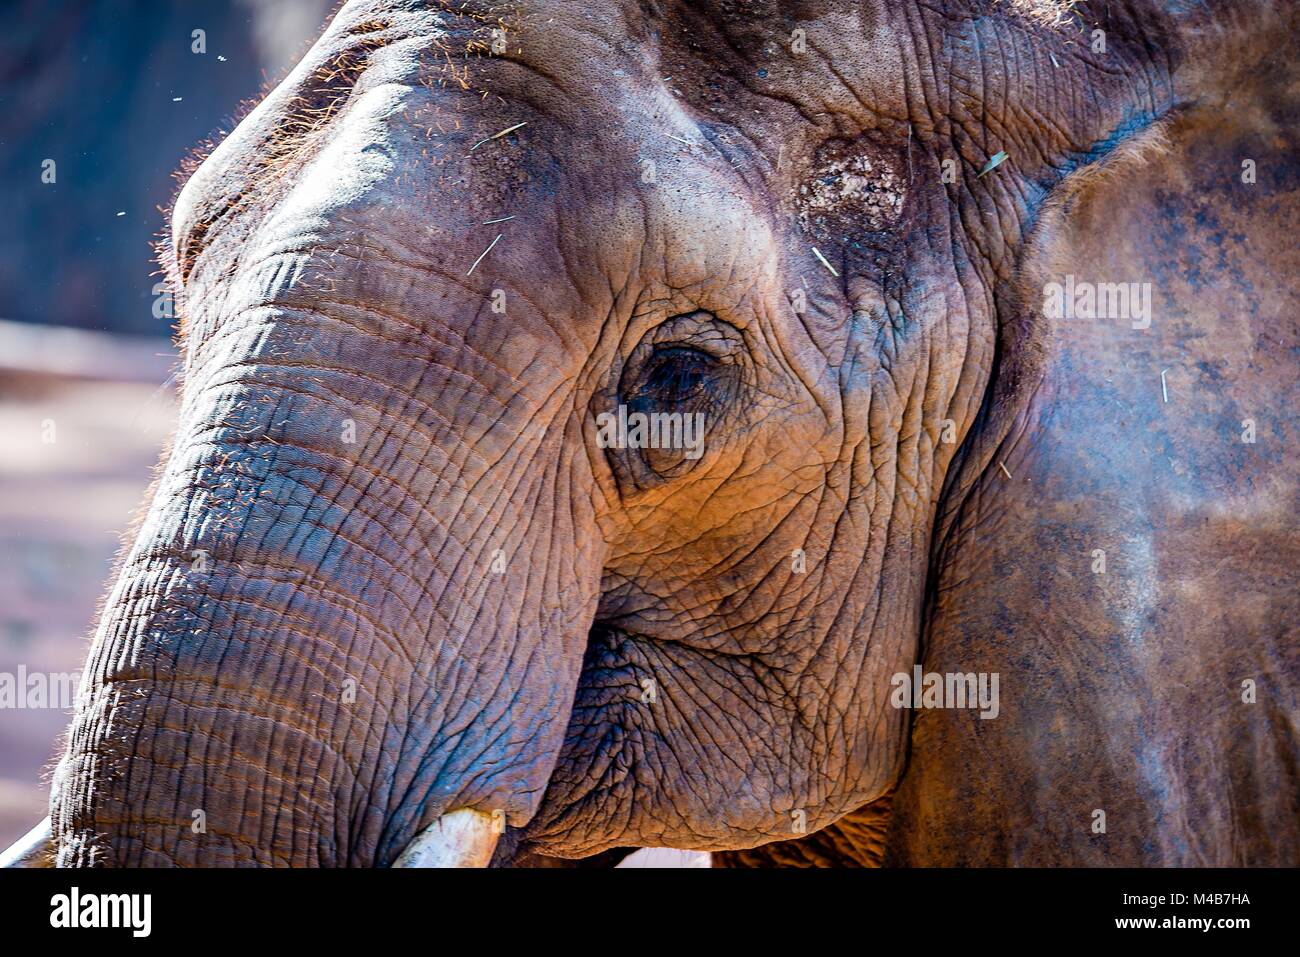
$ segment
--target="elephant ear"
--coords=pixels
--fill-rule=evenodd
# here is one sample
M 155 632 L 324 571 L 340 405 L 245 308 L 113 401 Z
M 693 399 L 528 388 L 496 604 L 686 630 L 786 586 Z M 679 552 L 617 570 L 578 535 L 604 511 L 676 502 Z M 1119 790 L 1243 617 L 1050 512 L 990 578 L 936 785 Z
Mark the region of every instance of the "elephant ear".
M 1294 585 L 1299 560 L 1300 438 L 1295 425 L 1300 351 L 1300 87 L 1280 43 L 1272 54 L 1233 25 L 1221 28 L 1220 39 L 1239 39 L 1178 81 L 1197 87 L 1139 150 L 1125 149 L 1075 176 L 1043 210 L 1020 267 L 1017 322 L 1003 317 L 1002 368 L 948 487 L 933 559 L 921 664 L 926 673 L 997 675 L 997 699 L 980 706 L 914 710 L 910 762 L 894 798 L 886 862 L 911 865 L 1256 865 L 1300 862 L 1300 592 Z

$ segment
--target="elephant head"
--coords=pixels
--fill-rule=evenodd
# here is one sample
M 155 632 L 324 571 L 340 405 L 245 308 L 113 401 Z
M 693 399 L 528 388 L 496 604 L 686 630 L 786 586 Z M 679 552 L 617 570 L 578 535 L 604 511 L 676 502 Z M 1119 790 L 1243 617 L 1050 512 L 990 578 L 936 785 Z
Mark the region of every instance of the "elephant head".
M 1080 180 L 1151 145 L 1190 96 L 1182 79 L 1197 50 L 1174 13 L 1115 1 L 1084 22 L 1042 2 L 520 3 L 503 18 L 492 4 L 351 0 L 301 62 L 190 175 L 172 210 L 164 261 L 182 309 L 183 389 L 179 427 L 102 613 L 55 789 L 51 830 L 60 865 L 388 866 L 398 861 L 480 864 L 530 853 L 573 859 L 624 846 L 746 849 L 821 829 L 894 790 L 908 762 L 913 713 L 892 703 L 893 678 L 923 660 L 931 618 L 961 612 L 946 597 L 997 571 L 944 558 L 953 539 L 979 540 L 972 497 L 992 501 L 1015 470 L 1000 456 L 1050 365 L 1050 333 L 1025 289 L 1048 215 Z

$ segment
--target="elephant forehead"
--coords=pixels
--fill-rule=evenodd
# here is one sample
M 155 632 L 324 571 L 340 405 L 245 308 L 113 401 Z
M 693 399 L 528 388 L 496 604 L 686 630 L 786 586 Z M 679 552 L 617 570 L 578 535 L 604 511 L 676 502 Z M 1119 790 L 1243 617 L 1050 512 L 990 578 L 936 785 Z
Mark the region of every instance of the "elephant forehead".
M 411 89 L 398 84 L 385 84 L 362 93 L 333 127 L 331 134 L 275 204 L 261 230 L 274 238 L 306 232 L 317 238 L 326 238 L 331 231 L 347 225 L 349 211 L 368 217 L 379 207 L 399 217 L 403 208 L 399 189 L 394 187 L 394 172 L 399 163 L 394 127 L 402 123 L 401 113 Z

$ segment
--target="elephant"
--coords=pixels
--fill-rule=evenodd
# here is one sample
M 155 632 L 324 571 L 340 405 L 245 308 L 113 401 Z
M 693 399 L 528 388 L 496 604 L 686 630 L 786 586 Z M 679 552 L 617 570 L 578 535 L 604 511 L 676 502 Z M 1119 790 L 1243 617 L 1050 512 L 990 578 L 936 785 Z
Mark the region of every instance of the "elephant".
M 159 254 L 180 311 L 181 401 L 177 429 L 104 601 L 45 822 L 10 858 L 60 866 L 606 866 L 639 846 L 710 851 L 716 867 L 1300 864 L 1297 535 L 1300 171 L 1294 5 L 1258 0 L 1168 4 L 1151 0 L 612 0 L 591 4 L 348 0 L 294 70 L 185 173 Z

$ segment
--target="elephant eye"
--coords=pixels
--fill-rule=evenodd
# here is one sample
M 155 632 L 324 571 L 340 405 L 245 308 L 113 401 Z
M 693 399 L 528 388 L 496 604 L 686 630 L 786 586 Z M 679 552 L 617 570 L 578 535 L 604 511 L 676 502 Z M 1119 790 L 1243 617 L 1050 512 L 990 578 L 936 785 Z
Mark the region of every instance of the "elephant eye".
M 637 404 L 654 404 L 678 406 L 694 404 L 696 400 L 706 400 L 711 374 L 718 363 L 710 356 L 695 349 L 676 347 L 659 351 L 651 361 L 649 368 L 634 398 Z
M 627 435 L 620 446 L 660 478 L 678 477 L 688 471 L 704 454 L 707 435 L 727 411 L 736 367 L 700 349 L 680 344 L 656 347 L 645 360 L 636 364 L 631 381 L 626 383 L 623 392 L 624 413 L 619 426 Z

